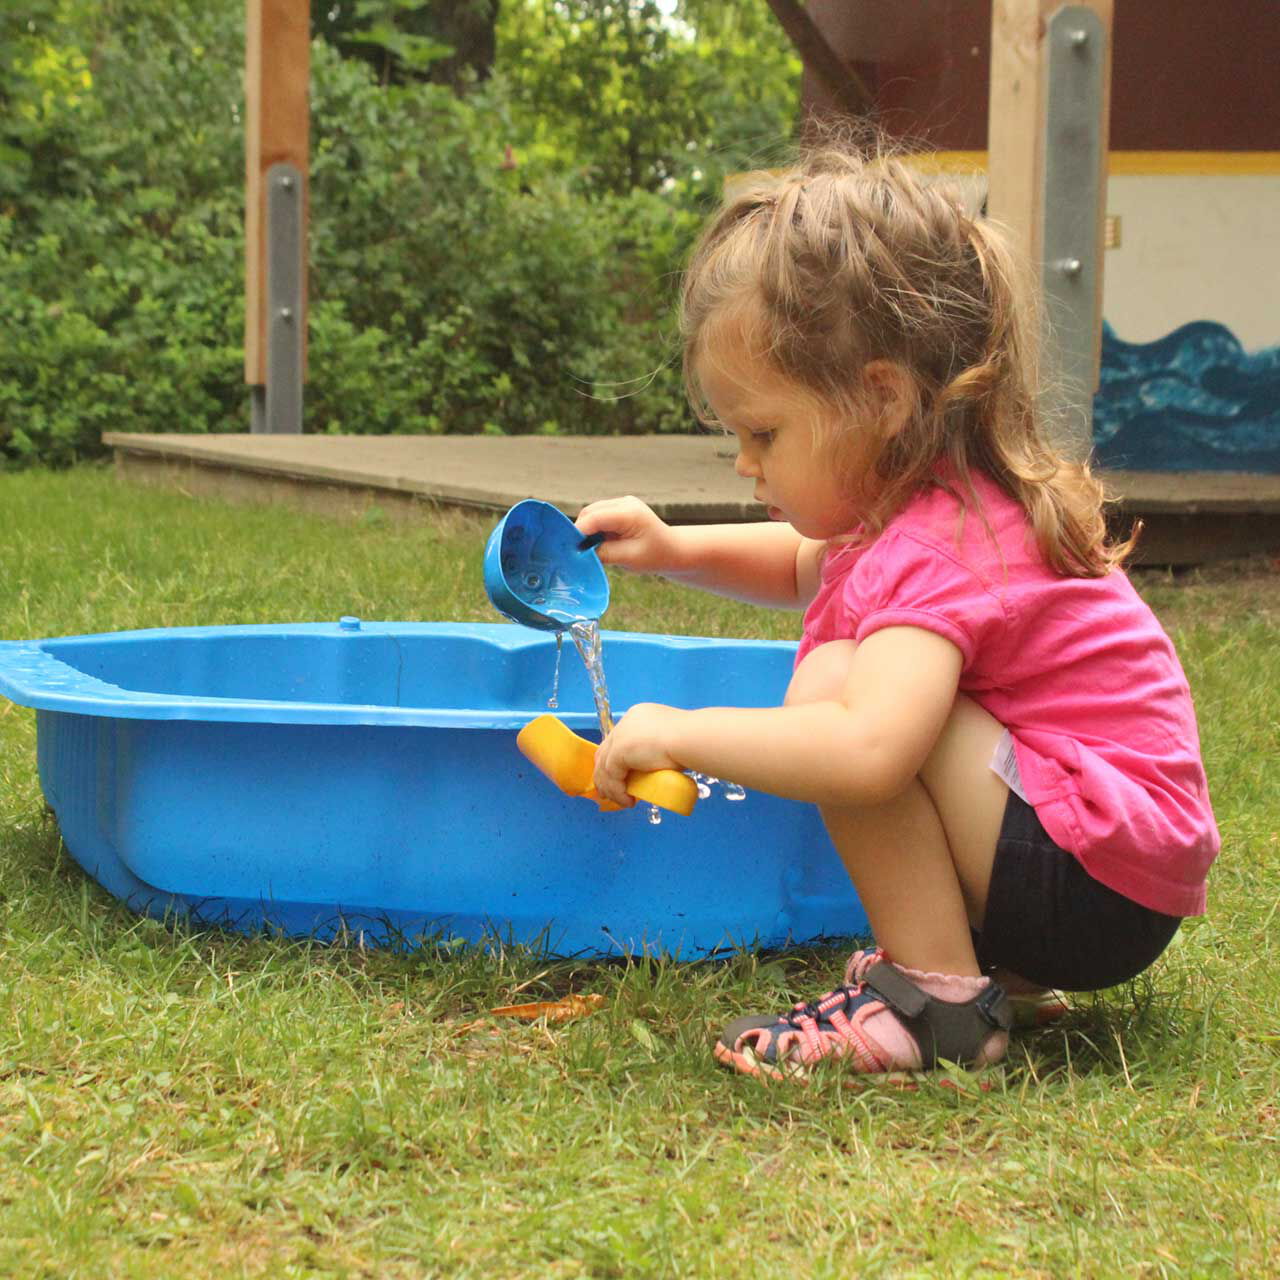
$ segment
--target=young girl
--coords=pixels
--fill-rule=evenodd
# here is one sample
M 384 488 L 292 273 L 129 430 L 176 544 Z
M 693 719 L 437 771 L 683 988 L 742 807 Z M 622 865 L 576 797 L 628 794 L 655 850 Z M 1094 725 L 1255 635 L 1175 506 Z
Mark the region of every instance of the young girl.
M 629 771 L 670 766 L 729 778 L 748 788 L 817 804 L 868 915 L 879 948 L 854 955 L 838 988 L 785 1014 L 737 1019 L 714 1046 L 719 1062 L 748 1074 L 799 1075 L 826 1058 L 863 1073 L 922 1069 L 941 1059 L 982 1066 L 1002 1058 L 1011 1021 L 1009 991 L 1092 990 L 1129 980 L 1159 957 L 1184 917 L 1204 911 L 1206 872 L 1218 849 L 1188 686 L 1170 642 L 1119 566 L 1130 546 L 1108 543 L 1098 481 L 1057 452 L 1039 428 L 1030 332 L 1036 325 L 1006 244 L 992 225 L 965 215 L 954 193 L 922 180 L 900 161 L 821 149 L 781 176 L 761 174 L 735 192 L 701 236 L 681 296 L 686 380 L 699 414 L 737 439 L 737 473 L 751 484 L 771 523 L 671 528 L 635 497 L 596 502 L 580 513 L 578 529 L 612 535 L 598 548 L 605 563 L 664 576 L 749 602 L 805 609 L 802 640 L 784 705 L 765 709 L 633 706 L 600 747 L 594 785 L 622 805 Z

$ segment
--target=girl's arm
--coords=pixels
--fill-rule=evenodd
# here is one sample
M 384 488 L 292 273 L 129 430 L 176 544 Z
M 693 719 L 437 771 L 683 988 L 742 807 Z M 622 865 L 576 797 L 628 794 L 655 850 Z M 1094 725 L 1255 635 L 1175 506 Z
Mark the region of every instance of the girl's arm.
M 823 543 L 804 538 L 787 524 L 765 522 L 727 525 L 669 526 L 639 499 L 629 497 L 596 502 L 583 509 L 575 524 L 584 535 L 600 531 L 610 536 L 596 548 L 603 563 L 641 572 L 651 572 L 698 588 L 746 602 L 782 608 L 805 608 L 817 590 Z
M 954 706 L 962 663 L 961 651 L 937 634 L 914 627 L 890 627 L 874 633 L 855 649 L 842 698 L 773 708 L 713 708 L 687 710 L 642 703 L 628 711 L 601 745 L 596 761 L 595 786 L 606 797 L 622 805 L 631 803 L 624 790 L 627 774 L 636 769 L 676 768 L 692 770 L 731 780 L 747 788 L 814 803 L 870 806 L 896 797 L 923 766 Z

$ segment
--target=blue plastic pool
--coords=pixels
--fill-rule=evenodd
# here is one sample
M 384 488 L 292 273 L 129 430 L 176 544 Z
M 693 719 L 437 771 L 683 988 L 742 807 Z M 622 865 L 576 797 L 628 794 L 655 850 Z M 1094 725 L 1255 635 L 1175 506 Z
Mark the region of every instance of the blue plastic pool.
M 0 645 L 0 694 L 37 710 L 39 774 L 69 850 L 88 873 L 138 911 L 187 913 L 202 922 L 330 937 L 344 928 L 377 943 L 441 935 L 475 940 L 495 935 L 565 954 L 662 950 L 689 956 L 737 944 L 771 945 L 865 931 L 865 917 L 814 808 L 757 793 L 735 804 L 716 793 L 687 818 L 669 814 L 653 827 L 643 807 L 612 815 L 559 792 L 516 751 L 515 732 L 546 708 L 556 663 L 553 637 L 506 624 L 366 623 L 347 618 L 337 623 L 151 630 Z M 777 704 L 786 686 L 795 647 L 789 644 L 605 632 L 603 654 L 614 708 L 651 699 L 684 706 Z M 557 713 L 575 732 L 591 731 L 596 719 L 583 665 L 566 643 Z

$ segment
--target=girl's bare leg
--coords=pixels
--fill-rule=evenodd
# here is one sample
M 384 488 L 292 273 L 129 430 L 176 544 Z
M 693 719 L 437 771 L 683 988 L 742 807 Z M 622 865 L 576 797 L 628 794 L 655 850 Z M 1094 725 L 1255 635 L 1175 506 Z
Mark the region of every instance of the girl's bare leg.
M 876 807 L 823 806 L 821 816 L 854 883 L 878 944 L 900 965 L 929 972 L 978 975 L 969 927 L 982 925 L 997 839 L 1009 790 L 988 766 L 1004 728 L 973 701 L 961 695 L 922 771 L 897 798 Z M 838 640 L 815 649 L 797 669 L 787 695 L 787 703 L 842 697 L 855 642 Z

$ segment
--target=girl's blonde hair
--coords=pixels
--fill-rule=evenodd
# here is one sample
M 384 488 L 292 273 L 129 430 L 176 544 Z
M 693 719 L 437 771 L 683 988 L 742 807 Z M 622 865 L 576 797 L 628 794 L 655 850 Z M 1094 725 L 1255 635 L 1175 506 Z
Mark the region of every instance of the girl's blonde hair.
M 1103 512 L 1105 494 L 1088 466 L 1067 458 L 1042 435 L 1036 401 L 1039 317 L 1034 291 L 1002 234 L 988 221 L 966 215 L 957 191 L 923 177 L 901 158 L 830 143 L 809 148 L 797 166 L 782 173 L 756 173 L 739 180 L 695 247 L 683 284 L 681 310 L 685 379 L 694 406 L 707 417 L 694 369 L 711 324 L 735 316 L 754 353 L 837 412 L 840 421 L 865 420 L 867 402 L 863 371 L 870 361 L 887 361 L 909 373 L 913 408 L 906 427 L 874 443 L 863 537 L 872 539 L 917 490 L 939 481 L 940 463 L 970 489 L 973 469 L 984 471 L 1026 510 L 1041 550 L 1054 569 L 1071 576 L 1102 576 L 1125 559 L 1133 543 L 1110 544 Z M 837 458 L 866 451 L 867 440 L 835 440 Z

